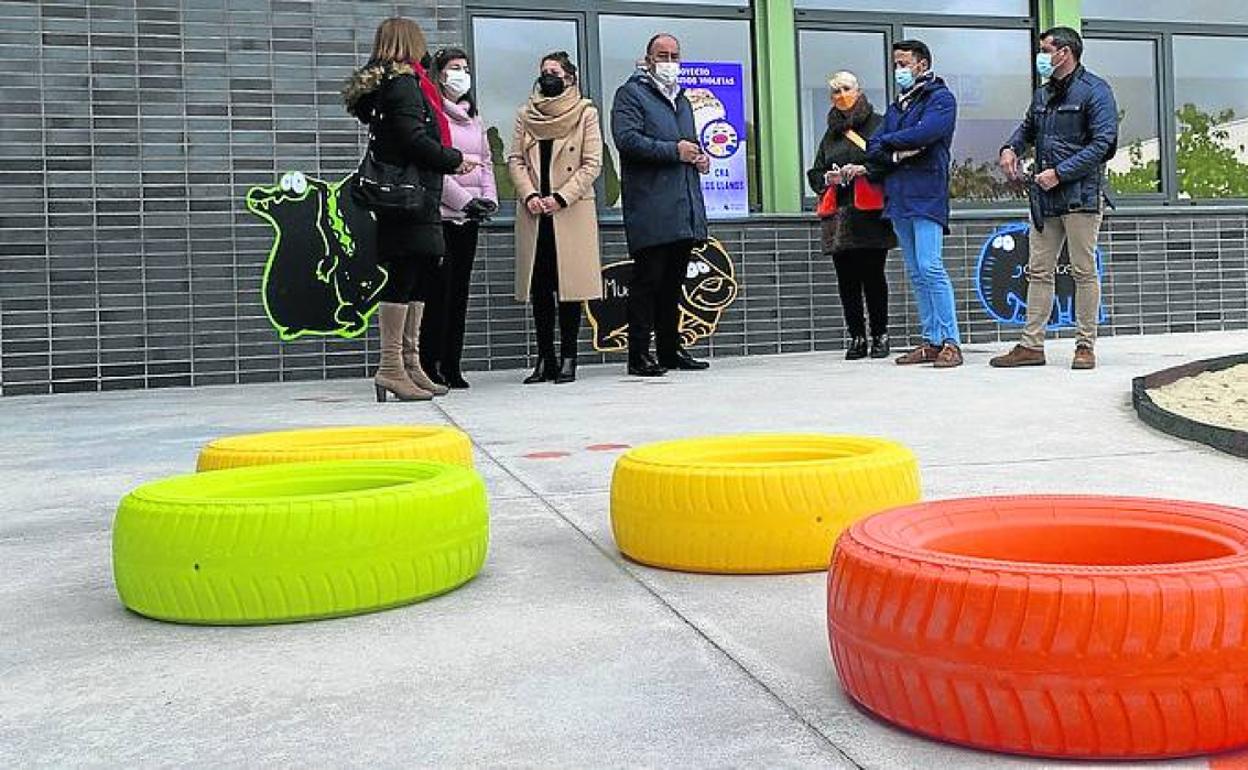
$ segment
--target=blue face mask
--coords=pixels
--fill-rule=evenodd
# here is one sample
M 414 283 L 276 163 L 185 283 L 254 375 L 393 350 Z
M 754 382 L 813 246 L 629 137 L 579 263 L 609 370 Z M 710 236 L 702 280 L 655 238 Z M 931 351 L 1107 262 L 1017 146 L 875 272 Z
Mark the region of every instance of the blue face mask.
M 1054 66 L 1052 62 L 1052 54 L 1048 52 L 1040 52 L 1036 54 L 1035 63 L 1036 70 L 1040 77 L 1047 79 L 1051 77 L 1054 71 Z
M 907 67 L 899 67 L 894 70 L 895 83 L 903 91 L 907 91 L 914 85 L 915 79 L 911 70 Z

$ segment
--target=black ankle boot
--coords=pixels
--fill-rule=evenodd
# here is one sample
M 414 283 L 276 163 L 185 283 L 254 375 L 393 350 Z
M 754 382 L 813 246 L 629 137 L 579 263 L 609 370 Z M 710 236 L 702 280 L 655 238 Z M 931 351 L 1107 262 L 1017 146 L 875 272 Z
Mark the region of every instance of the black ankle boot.
M 532 374 L 523 380 L 523 384 L 532 384 L 550 381 L 554 380 L 558 374 L 559 370 L 559 363 L 552 357 L 540 357 Z
M 845 360 L 857 360 L 866 358 L 868 354 L 867 341 L 865 337 L 853 337 L 849 346 L 846 351 L 845 356 Z
M 447 384 L 440 372 L 439 362 L 435 361 L 427 361 L 422 358 L 421 367 L 431 381 L 439 385 L 445 385 Z
M 559 371 L 554 380 L 555 384 L 564 384 L 576 381 L 577 358 L 562 358 L 561 365 Z
M 446 386 L 452 389 L 466 389 L 470 387 L 469 383 L 465 380 L 461 371 L 457 368 L 440 371 Z
M 870 358 L 885 358 L 890 355 L 891 349 L 888 334 L 884 333 L 885 334 L 873 335 L 871 339 L 870 354 Z
M 665 369 L 648 353 L 635 354 L 630 352 L 628 360 L 627 371 L 629 375 L 643 377 L 656 377 L 663 376 L 667 370 Z

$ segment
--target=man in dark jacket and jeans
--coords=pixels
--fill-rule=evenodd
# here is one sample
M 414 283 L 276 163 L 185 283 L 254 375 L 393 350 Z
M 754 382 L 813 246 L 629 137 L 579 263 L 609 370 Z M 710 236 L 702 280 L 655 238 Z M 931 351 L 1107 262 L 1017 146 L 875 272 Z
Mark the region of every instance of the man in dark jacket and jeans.
M 1008 353 L 991 359 L 994 368 L 1045 365 L 1044 343 L 1046 326 L 1052 310 L 1056 264 L 1064 241 L 1068 242 L 1075 288 L 1076 348 L 1072 369 L 1095 369 L 1094 345 L 1101 292 L 1094 260 L 1105 198 L 1105 163 L 1114 155 L 1117 144 L 1117 108 L 1110 84 L 1086 70 L 1080 63 L 1084 43 L 1077 31 L 1067 27 L 1056 27 L 1042 34 L 1036 61 L 1037 73 L 1048 82 L 1037 90 L 1022 122 L 1000 154 L 1000 166 L 1010 179 L 1020 178 L 1019 159 L 1028 146 L 1035 146 L 1037 174 L 1028 182 L 1033 185 L 1032 227 L 1029 242 L 1027 318 L 1021 341 Z
M 709 159 L 698 141 L 691 104 L 676 80 L 680 69 L 680 45 L 672 35 L 660 34 L 651 39 L 646 52 L 646 69 L 637 71 L 616 91 L 611 116 L 612 135 L 620 157 L 621 185 L 626 240 L 634 263 L 628 298 L 629 374 L 640 376 L 660 376 L 668 369 L 696 370 L 708 368 L 708 362 L 695 360 L 681 347 L 678 327 L 680 294 L 692 250 L 707 241 L 707 225 L 700 174 L 709 172 Z M 649 353 L 652 328 L 658 360 Z
M 950 185 L 950 150 L 957 117 L 956 99 L 943 80 L 932 72 L 932 53 L 926 44 L 917 40 L 906 40 L 893 43 L 894 78 L 898 89 L 897 99 L 888 107 L 882 127 L 868 141 L 867 154 L 879 166 L 890 169 L 885 180 L 885 205 L 883 216 L 890 221 L 899 242 L 916 301 L 923 338 L 919 346 L 895 360 L 901 365 L 926 364 L 943 369 L 962 366 L 961 340 L 957 319 L 957 307 L 952 284 L 943 262 L 943 237 L 948 232 Z

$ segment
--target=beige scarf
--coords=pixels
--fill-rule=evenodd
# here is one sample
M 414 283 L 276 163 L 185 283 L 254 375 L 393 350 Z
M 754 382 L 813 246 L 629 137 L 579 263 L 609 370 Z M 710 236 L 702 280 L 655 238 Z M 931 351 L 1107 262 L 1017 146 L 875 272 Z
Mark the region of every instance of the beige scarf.
M 567 88 L 561 95 L 552 98 L 544 97 L 536 93 L 532 94 L 523 109 L 523 122 L 525 130 L 538 140 L 555 139 L 567 136 L 579 122 L 585 109 L 593 103 L 589 100 L 581 98 L 579 89 Z

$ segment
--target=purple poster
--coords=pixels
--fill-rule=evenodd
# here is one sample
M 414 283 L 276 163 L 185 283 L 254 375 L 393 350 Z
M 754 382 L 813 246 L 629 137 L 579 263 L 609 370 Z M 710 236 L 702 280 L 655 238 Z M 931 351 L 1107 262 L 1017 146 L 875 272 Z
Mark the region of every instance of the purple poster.
M 739 62 L 682 62 L 679 80 L 693 108 L 695 123 L 704 152 L 711 157 L 711 170 L 703 179 L 703 192 L 707 214 L 710 219 L 744 216 L 748 214 L 748 198 L 746 133 L 743 67 Z

